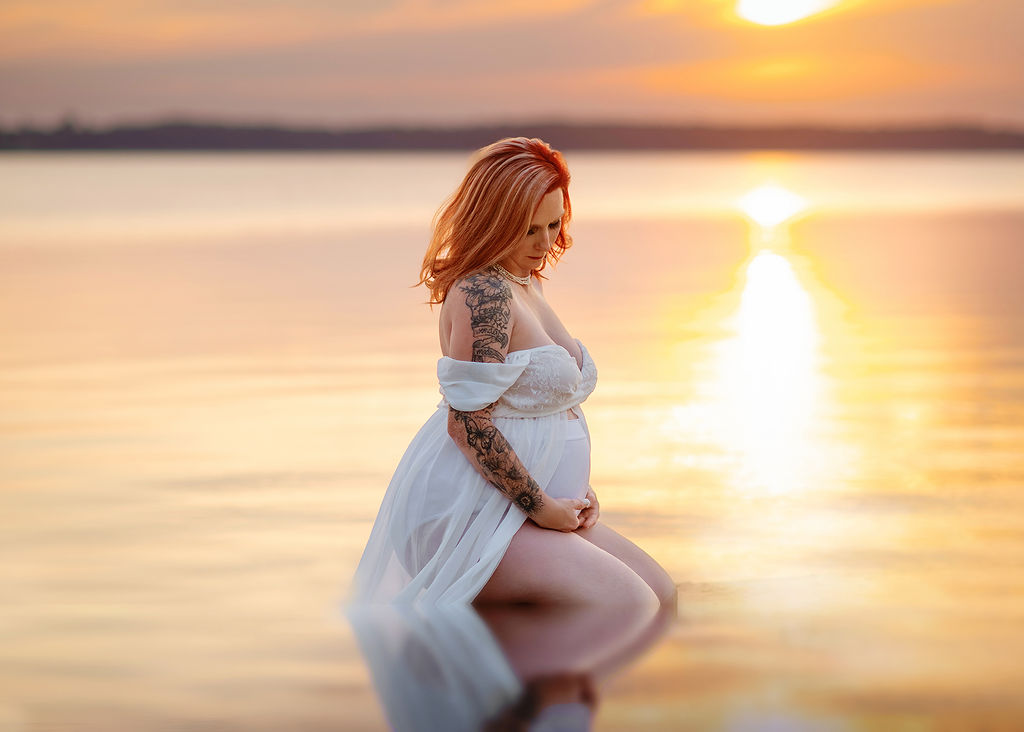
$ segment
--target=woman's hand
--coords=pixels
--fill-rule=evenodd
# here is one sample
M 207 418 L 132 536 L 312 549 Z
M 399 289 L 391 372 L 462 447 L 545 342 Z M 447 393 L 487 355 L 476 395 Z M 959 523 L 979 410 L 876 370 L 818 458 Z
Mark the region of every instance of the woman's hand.
M 539 527 L 567 532 L 575 531 L 580 526 L 579 511 L 587 507 L 587 501 L 583 499 L 567 498 L 554 498 L 544 493 L 541 508 L 532 513 L 531 518 Z
M 599 515 L 599 503 L 592 487 L 588 485 L 588 489 L 585 498 L 589 500 L 589 506 L 583 509 L 579 515 L 579 524 L 578 528 L 585 529 L 591 528 L 597 523 Z

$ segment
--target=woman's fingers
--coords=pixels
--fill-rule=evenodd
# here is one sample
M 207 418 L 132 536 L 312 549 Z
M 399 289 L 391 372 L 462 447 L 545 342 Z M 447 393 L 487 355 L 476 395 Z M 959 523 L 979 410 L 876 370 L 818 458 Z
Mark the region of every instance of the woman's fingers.
M 591 505 L 591 506 L 582 510 L 579 514 L 580 523 L 578 528 L 589 528 L 596 524 L 597 520 L 596 506 Z
M 589 484 L 584 500 L 587 505 L 579 514 L 580 522 L 579 528 L 590 528 L 597 524 L 599 513 L 599 505 L 595 492 Z
M 586 498 L 590 503 L 590 509 L 587 513 L 587 520 L 591 521 L 590 525 L 596 524 L 600 511 L 600 507 L 595 493 L 592 487 L 588 485 L 588 490 L 586 494 Z

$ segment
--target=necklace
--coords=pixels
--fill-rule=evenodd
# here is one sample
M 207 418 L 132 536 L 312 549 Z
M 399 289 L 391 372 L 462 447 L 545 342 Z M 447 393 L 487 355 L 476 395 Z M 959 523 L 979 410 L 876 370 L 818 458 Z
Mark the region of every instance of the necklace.
M 499 264 L 496 263 L 492 265 L 496 272 L 510 280 L 522 285 L 527 286 L 531 283 L 531 275 L 523 276 L 516 276 L 507 270 Z

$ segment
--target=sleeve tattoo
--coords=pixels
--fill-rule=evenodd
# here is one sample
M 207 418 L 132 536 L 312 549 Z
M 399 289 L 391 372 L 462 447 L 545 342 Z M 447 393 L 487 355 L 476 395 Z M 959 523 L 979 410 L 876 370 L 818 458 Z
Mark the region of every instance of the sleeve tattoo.
M 454 418 L 464 432 L 466 442 L 473 452 L 485 478 L 527 514 L 531 515 L 543 506 L 540 487 L 524 468 L 506 439 L 488 417 L 478 418 L 479 412 L 467 412 L 452 410 Z
M 470 311 L 470 321 L 473 338 L 472 362 L 503 362 L 504 358 L 501 352 L 495 349 L 495 344 L 505 349 L 508 344 L 508 326 L 510 321 L 512 294 L 506 282 L 496 275 L 483 273 L 467 278 L 459 288 L 465 295 L 465 301 Z
M 491 406 L 481 410 L 468 412 L 451 409 L 450 414 L 459 427 L 458 433 L 471 450 L 485 479 L 505 495 L 528 515 L 532 515 L 543 506 L 540 487 L 528 473 L 505 438 L 490 419 Z M 459 288 L 465 295 L 465 301 L 469 309 L 473 339 L 472 360 L 478 362 L 504 362 L 504 355 L 495 347 L 506 348 L 508 344 L 508 325 L 510 321 L 512 295 L 506 282 L 495 275 L 484 273 L 468 277 Z

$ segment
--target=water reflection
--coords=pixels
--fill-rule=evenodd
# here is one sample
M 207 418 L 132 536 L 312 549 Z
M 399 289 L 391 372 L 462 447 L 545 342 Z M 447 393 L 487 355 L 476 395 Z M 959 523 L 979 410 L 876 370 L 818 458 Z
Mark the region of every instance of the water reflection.
M 746 194 L 737 201 L 739 208 L 762 227 L 767 232 L 771 232 L 776 226 L 789 219 L 799 212 L 808 208 L 806 199 L 782 187 L 772 183 L 765 183 Z
M 822 346 L 826 334 L 842 339 L 841 304 L 815 277 L 811 260 L 791 247 L 789 226 L 811 208 L 807 198 L 767 181 L 734 202 L 751 223 L 748 258 L 737 267 L 736 286 L 708 306 L 701 317 L 723 336 L 707 346 L 708 355 L 697 378 L 697 390 L 708 402 L 701 428 L 719 451 L 732 457 L 731 486 L 744 494 L 772 495 L 791 493 L 816 483 L 815 467 L 836 467 L 837 456 L 823 438 L 823 428 L 832 405 Z M 676 421 L 685 424 L 685 407 L 679 406 Z
M 345 609 L 391 727 L 400 730 L 590 730 L 599 700 L 599 685 L 651 647 L 663 634 L 675 612 L 666 606 L 656 611 L 640 607 L 545 607 L 506 605 L 475 609 L 469 606 L 417 608 L 394 606 L 352 606 Z
M 812 448 L 814 420 L 823 388 L 818 351 L 820 336 L 811 298 L 800 282 L 789 259 L 774 252 L 761 250 L 745 265 L 744 278 L 738 309 L 725 323 L 734 335 L 717 344 L 713 358 L 718 381 L 713 388 L 720 396 L 721 435 L 731 449 L 740 453 L 743 464 L 742 479 L 747 486 L 758 485 L 774 493 L 790 490 L 799 482 L 799 475 Z
M 594 438 L 593 473 L 606 520 L 659 560 L 680 585 L 682 620 L 635 664 L 627 660 L 609 684 L 596 677 L 598 729 L 1007 729 L 1024 727 L 1024 490 L 1024 247 L 1024 158 L 1019 154 L 694 154 L 658 153 L 576 155 L 580 236 L 547 291 L 560 317 L 598 359 L 601 383 L 585 407 Z M 333 612 L 337 579 L 351 577 L 394 462 L 436 400 L 437 313 L 422 306 L 404 264 L 422 257 L 422 236 L 400 226 L 443 197 L 433 189 L 463 167 L 461 156 L 331 155 L 94 156 L 53 154 L 6 159 L 2 204 L 0 423 L 0 568 L 6 599 L 0 611 L 0 729 L 51 730 L 377 730 L 383 726 L 363 658 Z M 795 377 L 774 382 L 778 429 L 805 435 L 758 453 L 754 434 L 771 435 L 772 418 L 726 408 L 742 359 L 787 359 Z M 742 233 L 732 196 L 772 180 L 806 198 L 818 211 L 795 225 L 796 216 Z M 323 237 L 308 233 L 268 180 L 315 193 L 302 221 L 363 221 L 379 196 L 366 171 L 384 176 L 393 206 L 369 249 L 360 224 Z M 786 349 L 755 338 L 737 345 L 756 320 L 755 305 L 772 308 Z M 583 679 L 570 675 L 564 694 L 584 696 Z M 734 443 L 728 424 L 746 426 L 750 440 Z M 242 218 L 260 230 L 258 242 L 248 227 L 224 236 Z M 592 638 L 573 636 L 576 650 L 594 650 Z M 369 293 L 385 293 L 378 308 L 362 307 Z M 802 290 L 812 309 L 801 321 Z M 738 318 L 748 292 L 751 317 Z

